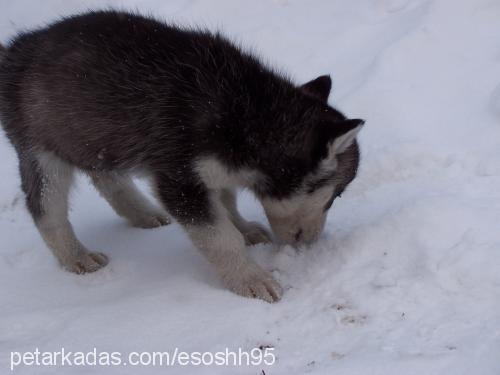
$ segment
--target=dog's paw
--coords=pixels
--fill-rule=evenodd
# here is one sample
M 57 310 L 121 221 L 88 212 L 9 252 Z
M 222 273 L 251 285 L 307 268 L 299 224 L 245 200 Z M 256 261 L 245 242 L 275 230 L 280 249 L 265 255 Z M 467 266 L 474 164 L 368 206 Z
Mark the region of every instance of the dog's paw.
M 134 214 L 133 217 L 129 218 L 130 224 L 135 227 L 140 228 L 148 229 L 149 228 L 154 228 L 170 224 L 170 219 L 167 214 L 159 211 L 157 212 L 146 212 L 138 214 Z
M 107 265 L 109 261 L 107 255 L 97 252 L 85 252 L 80 255 L 74 259 L 68 262 L 64 266 L 68 271 L 73 272 L 79 274 L 89 273 L 94 272 L 103 267 Z
M 267 230 L 264 226 L 256 222 L 249 222 L 246 226 L 244 232 L 242 233 L 244 237 L 246 245 L 255 245 L 261 243 L 268 243 L 272 242 L 271 234 Z
M 283 290 L 279 283 L 275 280 L 271 274 L 261 269 L 257 266 L 254 266 L 243 272 L 239 272 L 224 280 L 230 290 L 242 296 L 252 298 L 258 298 L 270 303 L 278 301 L 281 297 L 283 293 Z

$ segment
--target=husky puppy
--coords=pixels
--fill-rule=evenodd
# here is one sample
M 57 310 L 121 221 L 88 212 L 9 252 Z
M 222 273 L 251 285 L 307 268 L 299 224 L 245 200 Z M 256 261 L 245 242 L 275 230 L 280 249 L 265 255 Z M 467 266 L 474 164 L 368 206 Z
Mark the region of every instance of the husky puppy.
M 197 247 L 213 265 L 227 287 L 239 295 L 271 301 L 281 298 L 282 289 L 276 280 L 247 256 L 244 245 L 270 241 L 271 236 L 262 225 L 244 220 L 237 211 L 235 189 L 241 187 L 251 190 L 262 204 L 272 229 L 279 240 L 288 244 L 310 243 L 322 230 L 328 209 L 355 176 L 359 157 L 356 135 L 363 124 L 363 120 L 349 119 L 326 103 L 332 84 L 329 76 L 322 76 L 300 86 L 270 69 L 220 35 L 201 30 L 183 29 L 134 14 L 114 11 L 98 11 L 66 18 L 43 29 L 18 35 L 6 48 L 1 47 L 0 78 L 0 119 L 7 135 L 18 153 L 20 174 L 28 208 L 44 241 L 64 268 L 75 273 L 93 272 L 107 264 L 108 258 L 102 253 L 89 251 L 76 237 L 68 217 L 68 197 L 75 169 L 83 171 L 118 214 L 135 226 L 149 228 L 169 224 L 167 212 L 183 227 Z M 134 172 L 150 176 L 162 209 L 152 203 L 138 191 L 130 177 Z

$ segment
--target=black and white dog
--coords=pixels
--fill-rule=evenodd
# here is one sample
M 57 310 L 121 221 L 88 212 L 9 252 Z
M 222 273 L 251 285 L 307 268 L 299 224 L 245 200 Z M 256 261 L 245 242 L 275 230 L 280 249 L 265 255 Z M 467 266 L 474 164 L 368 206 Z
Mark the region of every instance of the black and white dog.
M 237 211 L 235 189 L 241 187 L 251 190 L 261 202 L 274 233 L 285 244 L 311 243 L 322 231 L 328 209 L 355 176 L 360 158 L 355 138 L 364 121 L 348 118 L 326 103 L 332 84 L 329 76 L 322 76 L 301 86 L 274 72 L 218 34 L 200 30 L 186 30 L 133 14 L 111 11 L 99 11 L 67 18 L 43 29 L 18 35 L 7 48 L 0 47 L 0 119 L 8 137 L 18 153 L 21 178 L 28 208 L 43 238 L 63 267 L 73 272 L 82 273 L 95 271 L 109 262 L 104 254 L 87 250 L 76 237 L 68 218 L 68 196 L 75 168 L 88 174 L 97 189 L 116 211 L 133 225 L 146 228 L 169 224 L 169 216 L 137 191 L 131 177 L 135 174 L 150 176 L 157 196 L 162 205 L 184 228 L 194 243 L 214 266 L 227 287 L 241 295 L 275 302 L 282 294 L 282 289 L 272 276 L 253 262 L 245 253 L 245 245 L 270 241 L 270 236 L 263 226 L 243 219 Z

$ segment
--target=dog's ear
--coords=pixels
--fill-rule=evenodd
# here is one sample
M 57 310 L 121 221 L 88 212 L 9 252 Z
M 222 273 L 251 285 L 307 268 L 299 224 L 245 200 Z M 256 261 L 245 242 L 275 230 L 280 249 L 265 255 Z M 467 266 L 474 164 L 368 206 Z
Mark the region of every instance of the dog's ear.
M 324 121 L 320 123 L 314 132 L 314 144 L 312 152 L 312 156 L 315 161 L 321 160 L 328 164 L 333 163 L 332 166 L 335 166 L 335 156 L 347 150 L 354 142 L 365 121 L 360 119 L 348 119 L 344 120 L 332 122 L 330 121 Z
M 343 152 L 352 145 L 357 135 L 366 121 L 359 119 L 349 119 L 336 124 L 338 129 L 335 137 L 329 145 L 330 153 L 338 154 Z
M 330 93 L 332 85 L 331 79 L 329 75 L 318 76 L 317 78 L 306 83 L 299 88 L 306 94 L 317 98 L 325 102 L 326 102 Z

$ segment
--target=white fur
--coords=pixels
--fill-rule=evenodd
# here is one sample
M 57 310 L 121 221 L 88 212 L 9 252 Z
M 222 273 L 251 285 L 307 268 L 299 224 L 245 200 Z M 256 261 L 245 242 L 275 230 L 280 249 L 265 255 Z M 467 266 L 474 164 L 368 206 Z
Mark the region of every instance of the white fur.
M 362 123 L 355 128 L 340 136 L 336 138 L 330 147 L 330 153 L 335 155 L 343 152 L 352 145 L 357 135 L 363 126 Z
M 254 245 L 260 243 L 264 243 L 271 242 L 271 236 L 267 230 L 260 224 L 256 222 L 248 222 L 241 216 L 237 209 L 236 193 L 231 189 L 222 189 L 220 195 L 221 201 L 228 213 L 231 220 L 236 227 L 243 235 L 247 245 Z
M 125 218 L 134 226 L 144 228 L 149 228 L 169 224 L 170 221 L 166 212 L 153 204 L 139 191 L 130 176 L 112 172 L 104 172 L 100 173 L 94 172 L 91 176 L 94 186 L 113 208 L 117 214 Z
M 218 273 L 228 288 L 238 294 L 248 297 L 256 297 L 271 302 L 278 300 L 282 293 L 281 287 L 270 274 L 262 269 L 246 255 L 244 237 L 231 220 L 228 211 L 222 202 L 217 192 L 212 192 L 211 198 L 216 218 L 214 225 L 187 226 L 186 229 L 192 241 L 215 267 Z
M 240 187 L 244 187 L 251 188 L 258 180 L 262 178 L 258 172 L 247 169 L 242 169 L 236 172 L 231 171 L 215 158 L 211 157 L 199 160 L 195 164 L 195 169 L 202 180 L 209 189 L 218 189 Z
M 277 200 L 268 198 L 261 201 L 273 231 L 282 242 L 295 244 L 297 233 L 301 231 L 300 242 L 313 242 L 322 231 L 326 217 L 324 207 L 333 193 L 335 186 L 331 185 L 318 189 L 311 194 L 301 190 L 288 199 Z M 241 186 L 251 188 L 258 180 L 262 181 L 262 176 L 257 172 L 249 170 L 243 170 L 236 172 L 231 171 L 221 163 L 212 157 L 197 161 L 195 169 L 202 180 L 210 189 L 221 192 L 221 198 L 228 208 L 228 214 L 233 224 L 245 237 L 247 243 L 267 241 L 269 237 L 264 228 L 254 223 L 247 223 L 237 212 L 235 205 L 224 191 L 230 191 L 234 187 Z M 347 138 L 339 145 L 343 147 Z M 326 172 L 320 169 L 320 173 Z M 305 180 L 312 176 L 307 176 Z
M 357 135 L 363 126 L 362 124 L 357 126 L 357 127 L 338 137 L 329 145 L 328 155 L 321 163 L 319 170 L 327 173 L 336 169 L 337 167 L 337 160 L 336 156 L 344 151 L 353 144 L 355 140 Z
M 333 194 L 334 186 L 329 185 L 318 189 L 312 193 L 301 193 L 297 194 L 291 198 L 278 200 L 270 199 L 265 199 L 261 201 L 273 231 L 281 241 L 294 245 L 297 241 L 297 233 L 301 232 L 299 241 L 308 243 L 314 241 L 321 232 L 323 228 L 326 217 L 326 212 L 324 212 L 324 207 Z
M 44 240 L 61 264 L 66 268 L 71 271 L 79 273 L 95 271 L 107 263 L 107 257 L 102 254 L 89 252 L 78 240 L 68 219 L 68 198 L 73 178 L 73 168 L 69 165 L 50 153 L 43 152 L 38 154 L 37 160 L 43 176 L 43 186 L 41 196 L 41 204 L 44 212 L 40 219 L 36 220 L 36 224 Z

